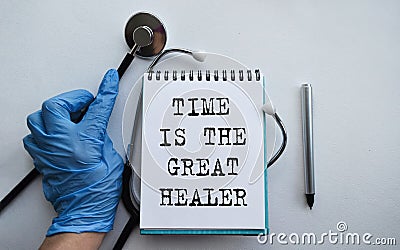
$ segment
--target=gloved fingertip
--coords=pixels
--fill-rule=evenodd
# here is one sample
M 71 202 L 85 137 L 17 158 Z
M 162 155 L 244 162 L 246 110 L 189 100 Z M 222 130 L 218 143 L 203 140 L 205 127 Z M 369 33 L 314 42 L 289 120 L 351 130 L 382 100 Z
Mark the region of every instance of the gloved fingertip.
M 30 130 L 33 125 L 34 124 L 42 124 L 42 120 L 41 122 L 42 117 L 41 110 L 40 110 L 38 111 L 37 111 L 29 115 L 28 115 L 26 120 L 28 128 L 29 128 Z
M 113 80 L 111 81 L 119 81 L 119 77 L 118 72 L 116 69 L 109 69 L 106 73 L 105 75 L 108 77 L 109 77 Z
M 43 102 L 42 107 L 43 117 L 45 121 L 50 112 L 50 120 L 55 118 L 52 116 L 56 113 L 64 117 L 69 118 L 69 112 L 76 112 L 80 110 L 86 106 L 91 103 L 94 98 L 93 94 L 86 90 L 82 89 L 79 89 L 67 92 L 58 95 Z
M 32 148 L 36 146 L 36 143 L 32 135 L 30 134 L 26 136 L 23 139 L 23 144 L 26 151 L 28 151 L 28 153 L 32 156 L 33 154 L 31 152 Z
M 119 78 L 117 70 L 113 69 L 109 69 L 111 70 L 108 70 L 103 79 L 101 83 L 98 91 L 98 95 L 116 95 L 118 94 Z
M 24 148 L 26 144 L 30 142 L 27 142 L 31 139 L 28 137 L 31 137 L 31 134 L 30 134 L 26 136 L 25 136 L 22 141 L 23 141 L 24 146 Z
M 71 91 L 71 92 L 75 94 L 76 94 L 76 98 L 79 98 L 84 100 L 88 102 L 87 103 L 91 102 L 94 98 L 93 94 L 87 90 L 85 89 L 79 89 Z
M 117 70 L 113 69 L 109 69 L 104 76 L 99 88 L 97 95 L 94 100 L 88 108 L 84 118 L 81 120 L 88 125 L 88 127 L 92 130 L 91 134 L 96 134 L 95 138 L 102 138 L 105 131 L 118 94 L 118 90 L 119 78 Z

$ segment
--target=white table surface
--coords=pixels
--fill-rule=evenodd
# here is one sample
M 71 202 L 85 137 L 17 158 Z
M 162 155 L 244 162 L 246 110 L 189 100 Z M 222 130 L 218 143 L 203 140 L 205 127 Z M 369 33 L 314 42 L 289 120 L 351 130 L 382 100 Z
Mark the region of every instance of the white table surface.
M 330 230 L 337 232 L 336 225 L 340 220 L 346 222 L 350 233 L 371 233 L 374 237 L 394 237 L 400 245 L 400 167 L 400 1 L 344 1 L 255 1 L 80 1 L 19 1 L 3 0 L 0 4 L 0 87 L 1 91 L 0 108 L 0 198 L 4 197 L 19 180 L 33 168 L 32 161 L 23 148 L 22 139 L 28 132 L 25 121 L 27 115 L 40 108 L 42 101 L 61 92 L 83 87 L 96 94 L 98 84 L 108 68 L 116 67 L 127 50 L 123 36 L 124 25 L 131 14 L 143 10 L 151 11 L 163 20 L 168 30 L 168 46 L 193 48 L 228 55 L 253 68 L 260 68 L 267 77 L 270 96 L 286 124 L 290 140 L 285 154 L 269 172 L 269 219 L 272 233 L 300 234 L 307 232 L 319 235 Z M 36 179 L 0 216 L 0 249 L 33 249 L 39 246 L 55 212 L 42 194 L 40 179 Z M 305 248 L 310 246 L 282 245 L 275 240 L 274 244 L 260 245 L 255 237 L 207 236 L 141 236 L 137 229 L 132 232 L 125 249 L 230 249 Z M 303 82 L 310 82 L 314 88 L 314 117 L 316 184 L 317 194 L 314 208 L 311 212 L 306 205 L 304 195 L 299 85 Z M 122 151 L 121 128 L 122 108 L 130 88 L 147 64 L 137 59 L 121 82 L 121 93 L 110 122 L 109 131 L 117 148 Z M 105 238 L 102 249 L 110 249 L 128 217 L 121 205 L 118 212 L 114 231 Z M 348 246 L 326 242 L 321 248 L 363 248 L 367 246 Z

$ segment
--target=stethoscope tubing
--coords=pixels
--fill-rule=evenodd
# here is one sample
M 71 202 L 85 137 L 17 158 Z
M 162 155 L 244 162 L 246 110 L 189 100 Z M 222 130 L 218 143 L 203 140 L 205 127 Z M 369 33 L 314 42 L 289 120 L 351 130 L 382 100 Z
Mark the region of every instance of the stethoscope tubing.
M 131 182 L 133 169 L 127 155 L 122 176 L 122 193 L 121 198 L 125 208 L 129 212 L 130 216 L 114 246 L 113 249 L 117 250 L 122 249 L 134 227 L 139 224 L 140 218 L 140 213 L 137 207 L 133 203 L 131 195 Z M 34 168 L 0 201 L 0 213 L 25 189 L 39 174 L 38 170 Z M 285 150 L 287 143 L 287 133 L 283 123 L 276 111 L 273 116 L 282 133 L 282 142 L 280 147 L 271 159 L 267 162 L 267 168 L 273 165 Z M 134 49 L 125 55 L 117 70 L 120 79 L 121 79 L 135 57 L 134 54 L 137 49 Z M 177 52 L 184 53 L 190 53 L 190 50 L 178 49 L 169 49 L 160 54 L 152 63 L 147 71 L 151 71 L 152 69 L 163 56 L 169 53 Z M 79 122 L 82 118 L 86 111 L 87 110 L 82 110 L 81 116 L 73 122 Z
M 132 175 L 132 168 L 128 159 L 124 165 L 123 175 L 122 178 L 123 179 L 122 186 L 122 193 L 121 198 L 125 207 L 130 214 L 130 218 L 126 224 L 116 243 L 115 244 L 113 249 L 122 249 L 125 243 L 128 238 L 130 233 L 133 229 L 139 222 L 139 210 L 134 206 L 130 196 L 130 182 Z M 0 201 L 0 214 L 31 182 L 39 176 L 39 172 L 35 167 Z M 119 66 L 117 70 L 120 80 L 133 60 L 135 56 L 131 54 L 131 53 L 127 53 Z M 79 122 L 82 118 L 86 111 L 87 110 L 82 110 L 82 114 L 75 122 Z

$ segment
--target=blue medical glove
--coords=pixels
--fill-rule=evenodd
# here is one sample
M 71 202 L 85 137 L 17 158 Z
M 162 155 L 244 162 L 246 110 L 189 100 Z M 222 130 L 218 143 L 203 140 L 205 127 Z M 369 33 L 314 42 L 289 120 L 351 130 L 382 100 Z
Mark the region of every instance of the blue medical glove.
M 111 114 L 118 91 L 119 76 L 116 70 L 109 70 L 104 77 L 95 100 L 92 94 L 85 90 L 77 90 L 61 94 L 44 102 L 41 110 L 28 116 L 27 123 L 31 133 L 23 139 L 25 148 L 33 159 L 35 167 L 43 176 L 43 189 L 46 199 L 51 202 L 58 215 L 53 221 L 47 233 L 48 236 L 64 232 L 107 232 L 112 229 L 121 191 L 123 160 L 115 150 L 106 130 L 109 118 Z M 75 124 L 71 120 L 71 114 L 78 113 L 90 103 L 87 112 L 79 123 Z

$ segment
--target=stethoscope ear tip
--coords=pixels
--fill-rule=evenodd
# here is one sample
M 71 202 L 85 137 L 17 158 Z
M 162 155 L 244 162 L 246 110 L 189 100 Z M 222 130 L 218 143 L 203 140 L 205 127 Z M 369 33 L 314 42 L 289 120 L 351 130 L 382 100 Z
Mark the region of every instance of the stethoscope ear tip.
M 198 61 L 200 62 L 204 62 L 207 56 L 207 54 L 205 52 L 201 51 L 193 51 L 192 54 L 193 58 Z
M 269 103 L 264 104 L 261 108 L 263 112 L 267 114 L 272 116 L 276 113 L 276 109 L 275 108 L 272 104 L 273 103 L 267 102 Z

